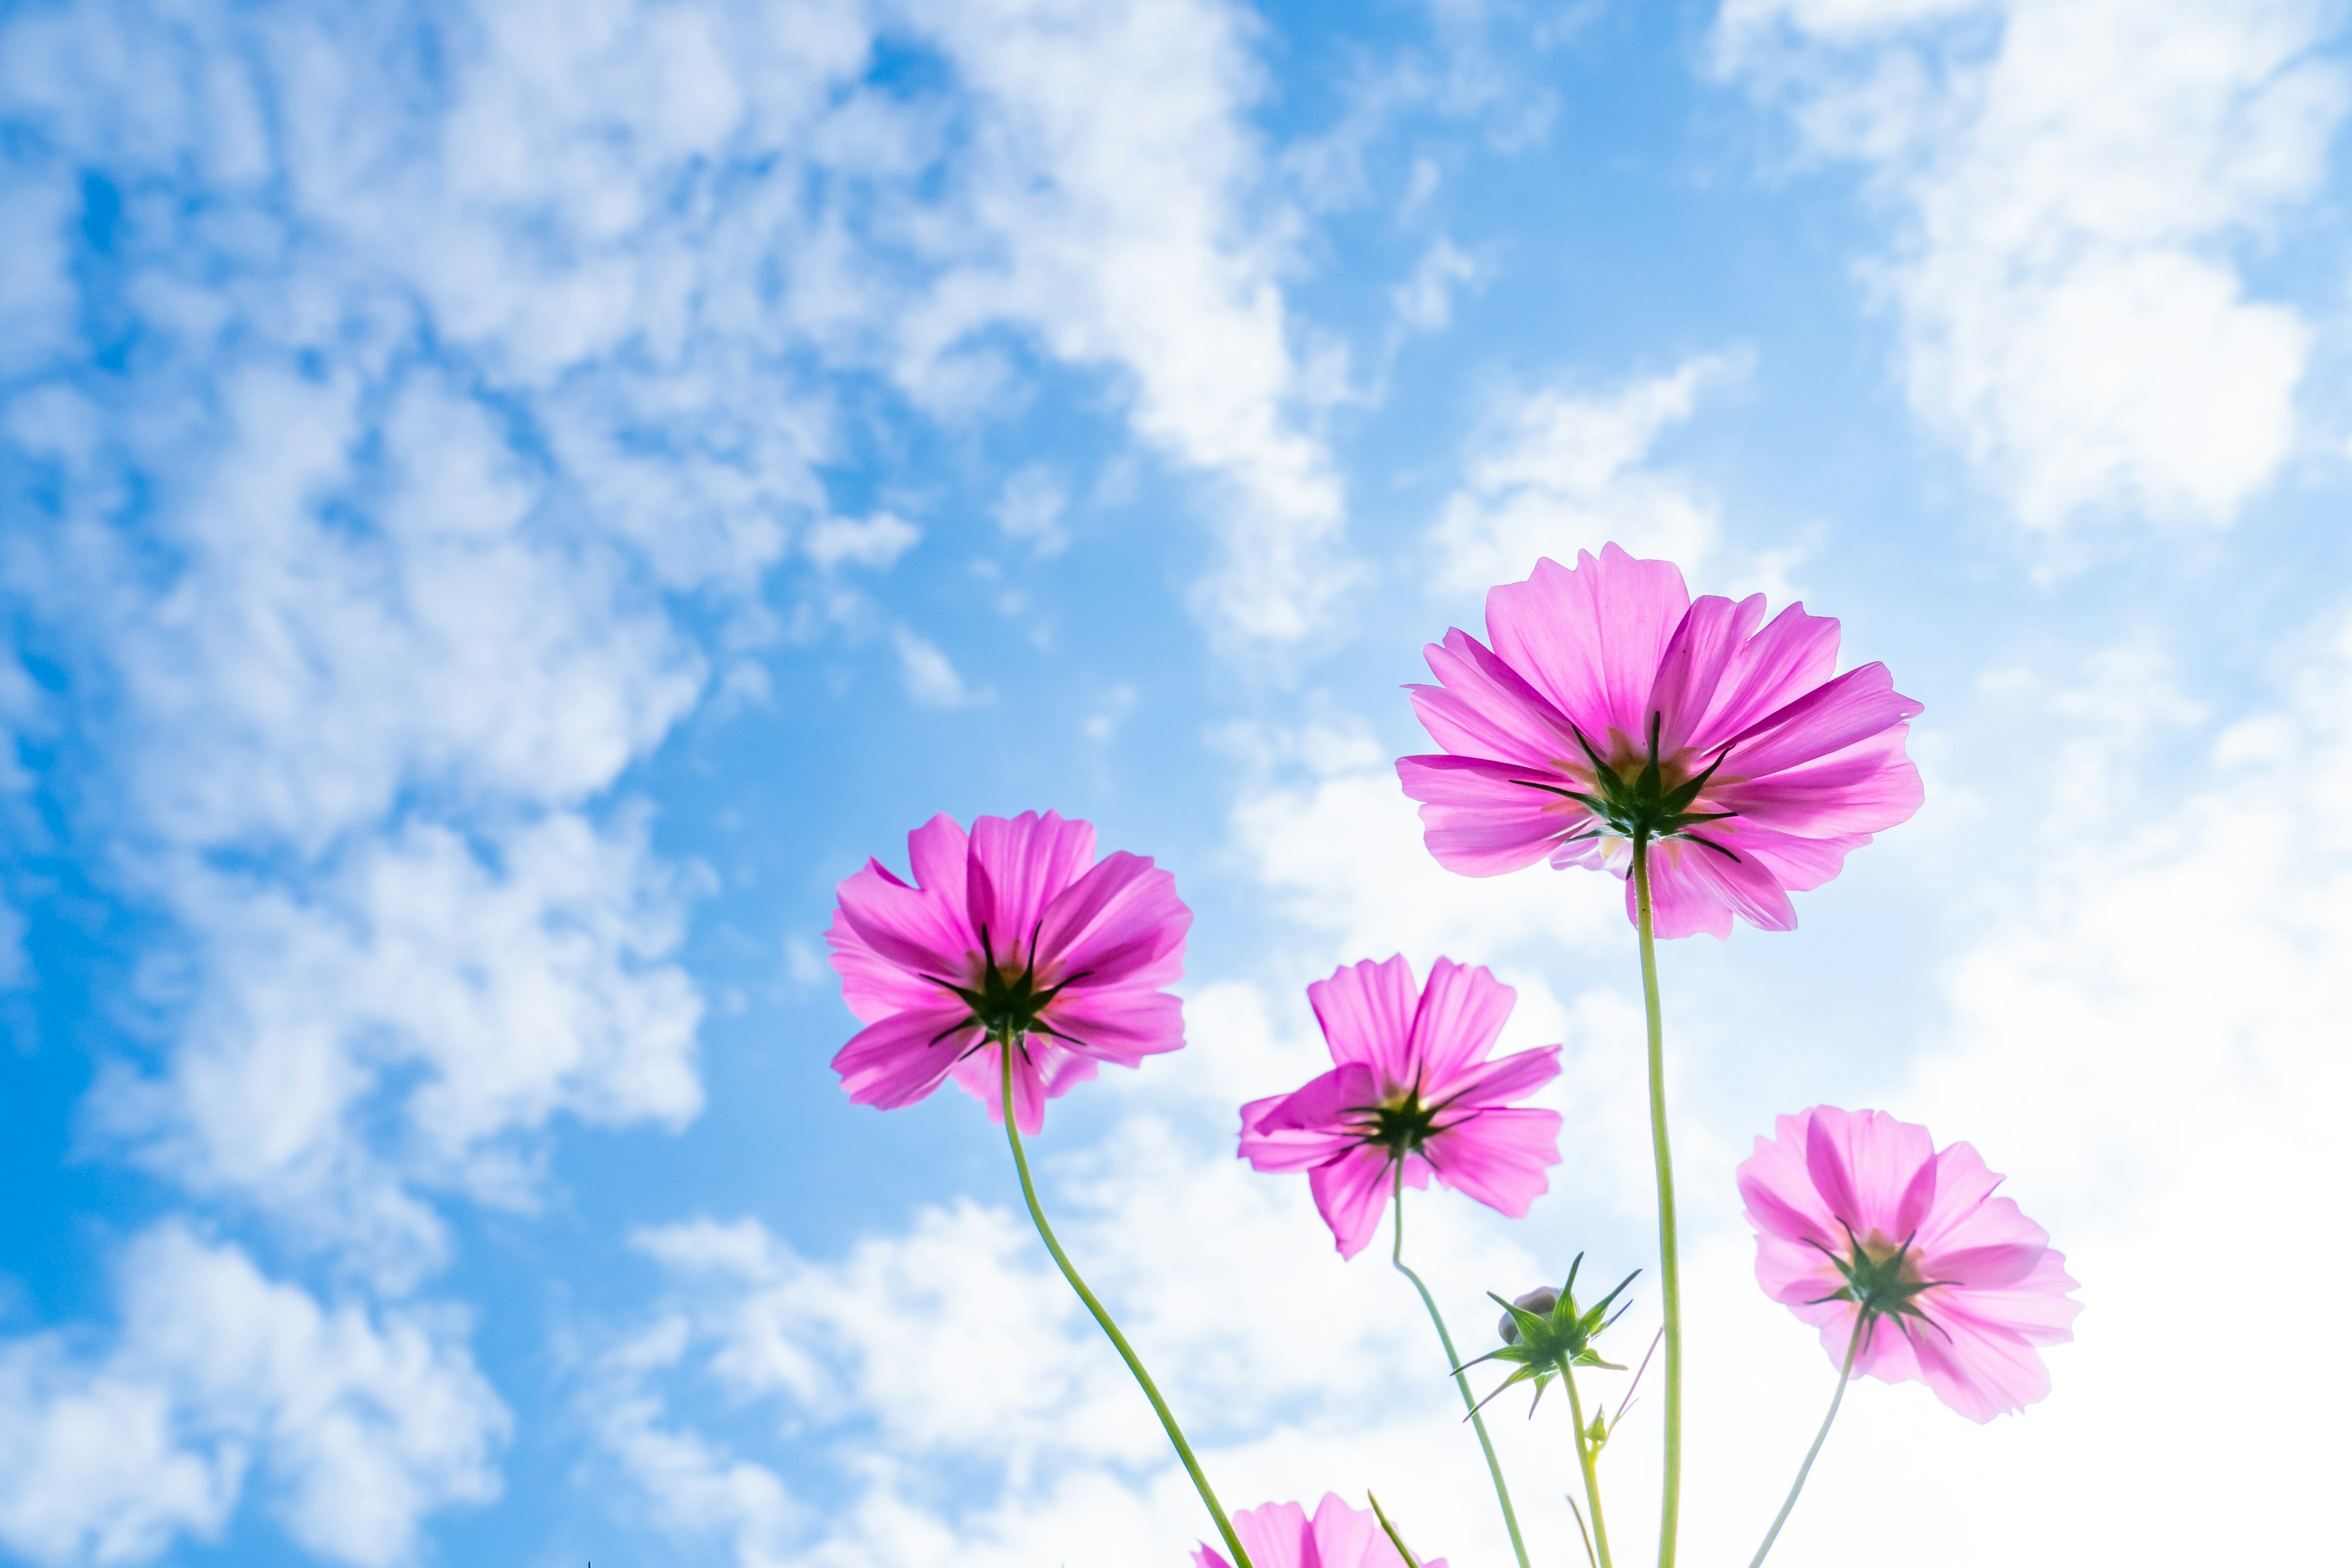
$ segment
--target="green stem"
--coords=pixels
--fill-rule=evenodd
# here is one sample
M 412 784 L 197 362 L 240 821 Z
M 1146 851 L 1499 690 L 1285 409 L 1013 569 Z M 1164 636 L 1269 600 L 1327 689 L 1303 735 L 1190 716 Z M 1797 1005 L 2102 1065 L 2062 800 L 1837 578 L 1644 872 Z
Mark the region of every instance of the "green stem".
M 1465 1374 L 1458 1370 L 1453 1374 L 1482 1448 L 1519 1568 L 1530 1568 L 1530 1562 L 1499 1462 Z M 1391 1265 L 1411 1281 L 1418 1292 L 1437 1331 L 1450 1368 L 1460 1368 L 1461 1363 L 1437 1304 L 1417 1273 L 1402 1262 L 1404 1163 L 1401 1157 L 1396 1163 L 1394 1189 L 1395 1231 Z
M 1018 1129 L 1014 1103 L 1012 1060 L 1015 1046 L 1010 1039 L 999 1038 L 1004 1121 L 1028 1211 L 1042 1238 L 1066 1279 L 1114 1345 L 1150 1404 L 1213 1520 L 1232 1556 L 1234 1568 L 1254 1568 L 1248 1556 L 1176 1420 L 1142 1363 L 1103 1305 L 1086 1284 L 1060 1246 L 1041 1208 Z
M 1681 1473 L 1682 1351 L 1678 1254 L 1672 1165 L 1666 1118 L 1663 1050 L 1663 1024 L 1656 966 L 1648 836 L 1638 831 L 1633 837 L 1633 868 L 1647 1027 L 1647 1061 L 1651 1126 L 1657 1185 L 1664 1342 L 1664 1433 L 1659 1557 L 1660 1568 L 1673 1568 L 1676 1549 Z
M 1575 1426 L 1575 1447 L 1591 1515 L 1592 1534 L 1598 1556 L 1599 1568 L 1612 1568 L 1596 1472 L 1595 1457 L 1588 1442 L 1579 1394 L 1572 1372 L 1563 1368 L 1562 1380 L 1567 1388 Z
M 1752 1561 L 1749 1568 L 1759 1568 L 1790 1513 L 1839 1410 L 1869 1318 L 1868 1313 L 1858 1313 L 1855 1328 L 1839 1375 L 1836 1391 L 1824 1419 L 1801 1467 L 1789 1494 Z

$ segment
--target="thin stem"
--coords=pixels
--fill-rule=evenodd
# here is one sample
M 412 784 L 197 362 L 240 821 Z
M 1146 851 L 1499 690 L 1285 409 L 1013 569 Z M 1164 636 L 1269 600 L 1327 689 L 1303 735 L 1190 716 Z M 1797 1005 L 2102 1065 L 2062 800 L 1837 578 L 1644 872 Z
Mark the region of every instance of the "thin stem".
M 1612 1568 L 1596 1472 L 1595 1457 L 1588 1442 L 1580 1397 L 1572 1372 L 1563 1368 L 1562 1380 L 1567 1388 L 1575 1426 L 1575 1447 L 1591 1515 L 1591 1532 L 1598 1555 L 1599 1568 Z
M 1791 1489 L 1766 1536 L 1751 1562 L 1750 1568 L 1759 1568 L 1790 1513 L 1839 1410 L 1869 1319 L 1868 1313 L 1858 1313 L 1855 1327 L 1840 1373 L 1836 1389 L 1824 1419 L 1801 1467 Z
M 1481 1446 L 1519 1568 L 1530 1568 L 1530 1563 L 1499 1461 L 1465 1374 L 1456 1370 L 1454 1379 Z M 1418 1275 L 1402 1261 L 1404 1167 L 1402 1157 L 1396 1163 L 1394 1190 L 1395 1231 L 1391 1265 L 1410 1280 L 1416 1289 L 1439 1335 L 1450 1368 L 1462 1365 L 1436 1302 Z
M 1633 869 L 1647 1028 L 1647 1062 L 1651 1127 L 1657 1184 L 1664 1345 L 1664 1427 L 1659 1559 L 1660 1568 L 1673 1568 L 1676 1552 L 1681 1473 L 1682 1351 L 1678 1253 L 1672 1164 L 1665 1107 L 1662 1015 L 1655 958 L 1654 910 L 1647 834 L 1637 832 L 1633 842 Z
M 1086 1284 L 1060 1246 L 1041 1208 L 1018 1129 L 1014 1104 L 1012 1059 L 1015 1045 L 1008 1038 L 1000 1038 L 1004 1121 L 1028 1211 L 1047 1249 L 1070 1286 L 1110 1340 L 1153 1408 L 1232 1554 L 1233 1568 L 1254 1568 L 1248 1556 L 1176 1420 L 1141 1362 L 1104 1306 Z
M 1422 1564 L 1403 1541 L 1401 1534 L 1381 1508 L 1376 1496 L 1368 1492 L 1367 1496 L 1377 1521 L 1409 1568 L 1422 1568 Z

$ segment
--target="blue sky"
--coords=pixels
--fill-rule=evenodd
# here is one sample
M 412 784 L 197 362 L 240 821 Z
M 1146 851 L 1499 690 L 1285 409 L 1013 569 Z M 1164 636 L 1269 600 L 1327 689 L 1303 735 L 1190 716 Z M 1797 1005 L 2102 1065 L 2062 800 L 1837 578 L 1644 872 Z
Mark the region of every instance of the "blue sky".
M 1876 1104 L 1977 1145 L 2070 1258 L 2087 1305 L 2047 1404 L 1980 1431 L 1915 1387 L 1858 1389 L 1779 1560 L 1831 1563 L 1897 1531 L 1921 1563 L 2308 1558 L 2343 1452 L 2344 1351 L 2314 1320 L 2347 1282 L 2331 1226 L 2352 968 L 2352 345 L 2340 142 L 2351 94 L 2339 6 L 2293 0 L 1734 0 L 1710 5 L 1244 6 L 1212 0 L 154 7 L 0 5 L 0 1016 L 7 1038 L 0 1227 L 0 1553 L 30 1563 L 1176 1564 L 1203 1526 L 1144 1408 L 1023 1229 L 997 1131 L 957 1092 L 888 1116 L 847 1106 L 825 1064 L 854 1027 L 821 961 L 834 883 L 929 816 L 1055 807 L 1172 868 L 1192 907 L 1187 1050 L 1057 1101 L 1037 1155 L 1066 1237 L 1157 1366 L 1234 1505 L 1374 1487 L 1457 1565 L 1504 1555 L 1424 1321 L 1377 1258 L 1339 1264 L 1303 1188 L 1235 1165 L 1233 1107 L 1304 1079 L 1320 1055 L 1302 988 L 1339 963 L 1396 952 L 1491 963 L 1521 994 L 1507 1044 L 1566 1044 L 1564 1165 L 1527 1222 L 1416 1197 L 1412 1245 L 1462 1328 L 1586 1248 L 1608 1268 L 1649 1258 L 1636 979 L 1614 882 L 1576 872 L 1465 882 L 1428 863 L 1388 763 L 1423 743 L 1399 688 L 1492 584 L 1609 540 L 1681 562 L 1696 591 L 1801 597 L 1927 706 L 1913 734 L 1928 806 L 1800 905 L 1801 931 L 1673 944 L 1664 960 L 1694 1299 L 1693 1552 L 1741 1552 L 1768 1516 L 1831 1381 L 1809 1334 L 1754 1289 L 1729 1170 L 1776 1112 Z M 1507 1419 L 1500 1436 L 1545 1552 L 1569 1552 L 1563 1433 Z M 1638 1540 L 1649 1466 L 1620 1461 L 1612 1510 Z

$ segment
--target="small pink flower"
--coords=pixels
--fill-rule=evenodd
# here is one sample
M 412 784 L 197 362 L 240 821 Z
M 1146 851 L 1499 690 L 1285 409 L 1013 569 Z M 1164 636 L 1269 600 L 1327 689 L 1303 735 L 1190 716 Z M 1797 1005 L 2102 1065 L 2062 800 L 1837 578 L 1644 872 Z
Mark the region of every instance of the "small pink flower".
M 1968 1142 L 1936 1150 L 1927 1130 L 1877 1111 L 1851 1112 L 1826 1106 L 1779 1119 L 1773 1140 L 1758 1139 L 1754 1154 L 1738 1169 L 1738 1186 L 1758 1235 L 1757 1277 L 1767 1293 L 1817 1327 L 1833 1364 L 1843 1364 L 1859 1313 L 1872 1315 L 1853 1368 L 1890 1383 L 1920 1378 L 1949 1406 L 1980 1422 L 2045 1397 L 2051 1383 L 2036 1346 L 2068 1341 L 2080 1303 L 2068 1297 L 2075 1286 L 2044 1231 L 1994 1191 L 2000 1182 Z
M 1361 961 L 1307 988 L 1337 1067 L 1293 1092 L 1244 1105 L 1239 1154 L 1261 1172 L 1308 1171 L 1311 1192 L 1345 1258 L 1359 1253 L 1378 1229 L 1401 1159 L 1406 1183 L 1422 1189 L 1431 1176 L 1513 1217 L 1521 1217 L 1548 1184 L 1546 1168 L 1558 1163 L 1558 1112 L 1507 1106 L 1559 1075 L 1558 1046 L 1487 1059 L 1516 997 L 1486 969 L 1438 959 L 1424 990 L 1417 987 L 1409 962 L 1400 955 L 1383 963 Z
M 1234 1526 L 1255 1568 L 1404 1568 L 1404 1560 L 1370 1511 L 1358 1510 L 1328 1492 L 1310 1521 L 1299 1503 L 1268 1504 L 1233 1514 Z M 1232 1568 L 1225 1556 L 1204 1544 L 1193 1552 L 1195 1568 Z M 1423 1559 L 1423 1568 L 1446 1568 L 1445 1559 Z
M 1439 686 L 1412 688 L 1417 714 L 1444 753 L 1402 758 L 1397 766 L 1406 795 L 1421 803 L 1427 848 L 1447 868 L 1474 877 L 1504 874 L 1548 858 L 1556 869 L 1576 864 L 1630 876 L 1632 834 L 1651 835 L 1655 929 L 1660 936 L 1727 935 L 1735 912 L 1763 930 L 1792 930 L 1797 921 L 1788 892 L 1814 889 L 1838 874 L 1846 853 L 1914 814 L 1923 799 L 1918 775 L 1904 752 L 1907 723 L 1922 705 L 1895 692 L 1881 663 L 1834 675 L 1840 623 L 1792 605 L 1766 625 L 1764 597 L 1692 599 L 1671 563 L 1635 560 L 1612 543 L 1570 570 L 1547 558 L 1528 580 L 1490 590 L 1486 618 L 1491 647 L 1456 628 L 1425 652 Z
M 827 938 L 847 1005 L 866 1025 L 832 1061 L 855 1103 L 894 1109 L 926 1098 L 950 1074 L 1003 1121 L 1000 1038 L 1015 1040 L 1014 1085 L 1020 1130 L 1039 1132 L 1046 1100 L 1093 1077 L 1099 1060 L 1128 1066 L 1183 1045 L 1181 1001 L 1162 989 L 1179 979 L 1191 912 L 1176 895 L 1172 876 L 1145 858 L 1117 851 L 1097 863 L 1093 826 L 1048 814 L 977 818 L 970 835 L 943 814 L 908 835 L 914 886 L 874 860 L 838 885 L 838 908 Z

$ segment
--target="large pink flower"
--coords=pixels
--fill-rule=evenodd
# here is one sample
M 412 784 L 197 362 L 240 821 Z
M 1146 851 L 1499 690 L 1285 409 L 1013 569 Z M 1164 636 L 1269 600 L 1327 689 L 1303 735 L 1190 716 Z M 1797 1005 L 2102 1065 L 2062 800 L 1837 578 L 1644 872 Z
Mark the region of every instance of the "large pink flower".
M 1370 1511 L 1354 1509 L 1335 1494 L 1327 1493 L 1310 1521 L 1299 1503 L 1268 1504 L 1233 1514 L 1234 1526 L 1255 1568 L 1404 1568 L 1404 1560 Z M 1204 1544 L 1193 1552 L 1195 1568 L 1232 1568 L 1225 1556 Z M 1444 1558 L 1423 1559 L 1423 1568 L 1446 1568 Z
M 1517 1218 L 1548 1185 L 1546 1168 L 1558 1163 L 1558 1112 L 1509 1106 L 1559 1074 L 1558 1046 L 1487 1059 L 1516 997 L 1486 969 L 1438 959 L 1424 990 L 1417 986 L 1409 962 L 1400 955 L 1383 963 L 1362 961 L 1307 987 L 1336 1067 L 1292 1093 L 1244 1105 L 1239 1154 L 1259 1171 L 1307 1171 L 1315 1200 L 1346 1258 L 1360 1251 L 1380 1226 L 1400 1159 L 1407 1184 L 1425 1188 L 1429 1176 Z
M 1907 722 L 1922 707 L 1894 691 L 1887 669 L 1876 662 L 1835 676 L 1839 623 L 1791 605 L 1766 625 L 1764 597 L 1692 599 L 1671 563 L 1634 560 L 1613 543 L 1570 570 L 1547 558 L 1527 581 L 1496 586 L 1486 599 L 1489 646 L 1456 628 L 1425 652 L 1439 686 L 1412 688 L 1416 713 L 1445 754 L 1403 757 L 1397 764 L 1405 793 L 1421 803 L 1427 847 L 1444 867 L 1470 876 L 1499 875 L 1544 859 L 1630 874 L 1633 834 L 1651 836 L 1655 928 L 1659 935 L 1727 934 L 1734 912 L 1764 930 L 1794 928 L 1790 891 L 1811 889 L 1838 874 L 1846 852 L 1911 816 L 1922 800 L 1920 782 L 1904 750 Z
M 1758 1139 L 1754 1154 L 1737 1172 L 1748 1218 L 1758 1232 L 1757 1276 L 1767 1293 L 1817 1327 L 1833 1363 L 1843 1364 L 1859 1313 L 1871 1315 L 1853 1368 L 1888 1382 L 1923 1379 L 1947 1405 L 1980 1422 L 2046 1396 L 2050 1379 L 2036 1346 L 2067 1341 L 2080 1304 L 2067 1295 L 2075 1286 L 2042 1229 L 2021 1215 L 2013 1200 L 1992 1195 L 2000 1180 L 1965 1142 L 1936 1151 L 1927 1130 L 1876 1111 L 1851 1112 L 1826 1106 L 1779 1119 L 1774 1139 Z
M 1191 912 L 1176 895 L 1172 876 L 1145 858 L 1118 851 L 1096 862 L 1093 826 L 1048 814 L 977 818 L 970 835 L 943 814 L 908 835 L 913 886 L 875 861 L 839 884 L 837 911 L 827 936 L 848 1007 L 866 1025 L 832 1061 L 855 1102 L 893 1109 L 926 1098 L 950 1074 L 1003 1121 L 1000 1039 L 1013 1040 L 1016 1110 L 1023 1132 L 1040 1131 L 1045 1100 L 1094 1076 L 1100 1060 L 1129 1066 L 1183 1045 L 1181 1001 L 1162 989 L 1179 979 Z

